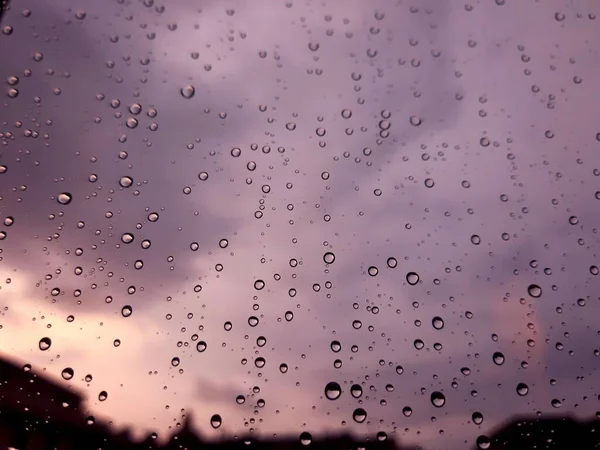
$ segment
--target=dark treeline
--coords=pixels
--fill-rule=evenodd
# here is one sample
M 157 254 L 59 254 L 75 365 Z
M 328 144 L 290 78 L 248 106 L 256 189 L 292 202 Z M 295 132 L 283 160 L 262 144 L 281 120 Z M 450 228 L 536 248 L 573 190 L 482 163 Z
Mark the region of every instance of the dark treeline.
M 158 449 L 162 450 L 203 449 L 215 450 L 250 449 L 278 450 L 282 449 L 327 450 L 409 450 L 410 448 L 382 434 L 363 441 L 358 440 L 348 435 L 338 435 L 306 440 L 296 437 L 265 440 L 254 440 L 246 437 L 217 441 L 206 441 L 189 427 L 189 417 L 168 442 L 162 444 L 152 435 L 141 441 L 134 441 L 128 432 L 116 433 L 109 424 L 85 415 L 81 409 L 83 397 L 66 389 L 27 367 L 19 367 L 0 357 L 0 449 L 37 450 L 63 449 L 68 450 L 106 449 L 125 450 Z M 480 436 L 477 441 L 467 447 L 476 450 L 535 450 L 554 449 L 577 450 L 600 449 L 600 420 L 595 418 L 587 422 L 581 422 L 569 417 L 517 417 L 485 436 Z

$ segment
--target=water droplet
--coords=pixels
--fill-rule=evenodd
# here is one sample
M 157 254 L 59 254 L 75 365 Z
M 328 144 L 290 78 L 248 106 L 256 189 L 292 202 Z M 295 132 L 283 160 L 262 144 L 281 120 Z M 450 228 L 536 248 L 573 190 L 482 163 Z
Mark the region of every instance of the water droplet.
M 531 297 L 535 298 L 539 298 L 542 294 L 542 290 L 541 287 L 535 284 L 532 284 L 528 286 L 528 293 Z
M 180 358 L 178 357 L 174 357 L 173 359 L 172 357 L 171 364 L 174 368 L 175 367 L 179 366 L 180 362 Z
M 57 198 L 58 203 L 62 205 L 68 205 L 72 200 L 72 195 L 69 193 L 65 192 L 60 194 L 59 194 Z
M 505 362 L 505 358 L 503 354 L 500 352 L 495 352 L 493 355 L 493 361 L 496 365 L 500 366 Z
M 195 94 L 195 89 L 192 85 L 188 85 L 182 88 L 181 89 L 181 94 L 184 98 L 188 99 L 192 98 Z
M 105 391 L 101 391 L 98 396 L 98 400 L 102 402 L 106 400 L 108 396 L 108 393 Z
M 416 126 L 420 126 L 422 122 L 422 121 L 418 116 L 414 115 L 410 117 L 409 121 L 411 125 Z
M 397 267 L 397 262 L 396 258 L 392 257 L 389 257 L 387 260 L 387 264 L 389 268 L 393 268 Z
M 483 415 L 479 412 L 473 412 L 472 416 L 472 420 L 474 424 L 479 425 L 483 422 Z
M 353 384 L 350 389 L 350 394 L 351 392 L 352 397 L 357 398 L 357 399 L 361 397 L 363 393 L 362 387 L 358 384 Z
M 362 408 L 356 408 L 353 413 L 353 417 L 354 421 L 358 423 L 362 423 L 366 420 L 367 416 L 367 412 Z
M 309 42 L 308 47 L 310 50 L 314 52 L 318 50 L 320 46 L 318 42 Z
M 204 341 L 200 341 L 196 344 L 196 348 L 198 352 L 204 352 L 207 348 L 207 343 Z
M 68 368 L 63 369 L 61 373 L 62 377 L 66 380 L 70 380 L 72 379 L 74 375 L 74 371 L 73 369 L 68 367 Z
M 432 326 L 437 330 L 441 330 L 444 326 L 444 322 L 442 318 L 437 316 L 432 319 Z
M 477 447 L 482 450 L 485 450 L 490 448 L 491 442 L 490 438 L 484 435 L 480 435 L 476 440 Z
M 341 351 L 341 345 L 339 341 L 338 341 L 335 340 L 331 342 L 330 347 L 332 351 L 336 353 L 340 351 Z
M 222 419 L 220 415 L 219 414 L 215 414 L 211 416 L 210 422 L 211 426 L 215 429 L 217 429 L 221 426 L 222 422 Z
M 379 271 L 377 267 L 373 266 L 370 266 L 368 269 L 368 274 L 373 277 L 377 275 Z
M 133 183 L 133 179 L 131 177 L 127 176 L 124 176 L 120 178 L 119 182 L 120 186 L 126 188 L 130 187 Z
M 257 290 L 261 290 L 265 287 L 265 283 L 263 280 L 259 279 L 254 282 L 254 288 Z
M 312 440 L 312 437 L 310 433 L 305 431 L 300 434 L 300 442 L 303 446 L 307 446 L 311 444 Z
M 337 400 L 341 395 L 342 391 L 340 385 L 336 382 L 330 382 L 325 386 L 325 390 L 324 390 L 326 398 L 330 400 Z
M 129 305 L 125 305 L 124 307 L 123 305 L 121 312 L 123 317 L 130 317 L 133 311 L 131 306 Z
M 481 242 L 480 236 L 474 234 L 474 235 L 471 236 L 471 243 L 475 245 L 479 245 Z
M 224 248 L 223 249 L 227 247 L 228 245 L 228 240 L 226 239 L 221 239 L 219 242 L 219 244 L 220 248 Z
M 43 351 L 45 351 L 49 349 L 52 343 L 50 338 L 48 337 L 43 337 L 39 342 L 39 349 Z
M 134 235 L 130 233 L 123 233 L 121 237 L 121 241 L 126 244 L 128 244 L 134 241 Z
M 523 383 L 519 383 L 517 386 L 516 390 L 519 396 L 524 396 L 528 394 L 529 390 L 527 384 Z
M 202 181 L 206 181 L 209 177 L 208 173 L 206 172 L 200 172 L 198 176 L 198 178 Z
M 418 274 L 414 272 L 410 272 L 406 275 L 406 279 L 409 285 L 415 285 L 419 282 L 419 278 L 420 279 Z
M 444 394 L 438 391 L 434 391 L 431 395 L 431 402 L 435 407 L 440 408 L 444 406 L 446 400 Z
M 323 257 L 324 262 L 327 264 L 331 264 L 335 261 L 335 257 L 334 253 L 330 252 L 326 252 Z

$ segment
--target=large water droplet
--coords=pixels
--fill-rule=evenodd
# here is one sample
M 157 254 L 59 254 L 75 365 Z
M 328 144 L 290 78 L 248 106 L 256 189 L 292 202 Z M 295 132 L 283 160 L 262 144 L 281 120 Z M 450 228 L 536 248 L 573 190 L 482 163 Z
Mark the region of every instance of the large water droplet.
M 132 312 L 132 307 L 129 305 L 125 305 L 124 307 L 123 305 L 121 312 L 123 317 L 127 317 L 131 316 Z
M 355 398 L 359 398 L 361 397 L 363 392 L 362 387 L 358 384 L 353 384 L 351 387 L 350 391 L 352 396 Z
M 126 244 L 128 244 L 134 241 L 134 235 L 131 233 L 123 233 L 121 237 L 121 241 Z
M 45 351 L 49 349 L 52 343 L 50 338 L 48 337 L 43 337 L 39 342 L 39 349 L 43 351 Z
M 126 188 L 130 187 L 133 183 L 133 179 L 131 177 L 127 176 L 124 176 L 120 178 L 119 182 L 120 186 Z
M 207 343 L 204 341 L 199 341 L 196 346 L 197 351 L 200 352 L 204 352 L 207 348 Z
M 526 383 L 519 383 L 517 386 L 516 390 L 519 396 L 524 396 L 528 394 L 529 389 Z
M 300 443 L 305 446 L 306 446 L 310 445 L 312 441 L 312 437 L 310 433 L 308 432 L 302 432 L 300 435 Z
M 444 326 L 444 322 L 442 318 L 438 316 L 437 316 L 432 319 L 432 326 L 437 330 L 441 330 Z
M 368 274 L 373 277 L 377 275 L 379 271 L 377 267 L 375 266 L 370 266 L 368 269 Z
M 431 403 L 436 407 L 440 408 L 444 406 L 446 400 L 444 394 L 438 391 L 434 391 L 431 395 Z
M 531 297 L 535 298 L 539 298 L 542 294 L 542 290 L 541 287 L 535 284 L 532 284 L 528 286 L 528 293 Z
M 495 352 L 493 355 L 493 361 L 496 365 L 500 366 L 501 365 L 505 362 L 505 358 L 503 354 L 500 352 Z
M 490 438 L 484 435 L 480 435 L 476 440 L 477 447 L 482 450 L 485 450 L 490 448 L 491 442 Z
M 406 279 L 409 285 L 416 285 L 419 281 L 419 276 L 417 273 L 413 272 L 409 272 L 406 276 Z
M 354 421 L 358 423 L 362 423 L 366 420 L 367 416 L 367 412 L 362 408 L 356 408 L 353 413 L 353 417 Z
M 188 85 L 182 88 L 181 89 L 181 94 L 184 98 L 188 99 L 192 98 L 195 94 L 195 89 L 192 85 Z
M 211 426 L 215 429 L 217 429 L 221 426 L 222 422 L 222 418 L 221 417 L 219 414 L 215 414 L 211 417 L 210 422 Z
M 72 195 L 69 193 L 68 193 L 65 192 L 58 195 L 57 200 L 59 204 L 65 205 L 69 204 L 72 200 Z
M 340 385 L 336 382 L 328 382 L 325 388 L 325 394 L 326 398 L 330 400 L 334 400 L 338 399 L 341 395 L 341 389 Z
M 73 369 L 68 367 L 68 368 L 63 369 L 61 373 L 62 377 L 66 380 L 70 380 L 72 379 L 74 375 L 74 371 Z
M 335 257 L 334 253 L 330 252 L 326 252 L 323 257 L 324 262 L 327 264 L 331 264 L 335 261 Z

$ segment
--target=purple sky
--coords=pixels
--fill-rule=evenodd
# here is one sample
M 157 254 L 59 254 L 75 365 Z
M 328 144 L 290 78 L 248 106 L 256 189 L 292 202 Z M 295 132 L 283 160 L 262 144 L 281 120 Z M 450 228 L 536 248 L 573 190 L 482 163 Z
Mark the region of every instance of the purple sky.
M 420 443 L 427 448 L 462 448 L 514 413 L 572 413 L 586 417 L 598 410 L 599 276 L 595 276 L 600 215 L 600 106 L 597 2 L 489 0 L 473 3 L 453 1 L 262 1 L 161 3 L 157 1 L 29 0 L 7 12 L 0 37 L 0 70 L 4 90 L 0 115 L 0 221 L 0 352 L 20 362 L 31 364 L 87 395 L 89 412 L 141 433 L 152 429 L 165 436 L 182 418 L 182 409 L 193 414 L 195 427 L 210 436 L 253 430 L 263 435 L 348 430 L 364 436 L 383 431 L 405 443 Z M 333 380 L 344 390 L 338 401 L 326 400 L 323 388 Z M 430 404 L 431 392 L 442 391 L 447 401 L 441 409 Z M 351 412 L 360 407 L 368 412 L 367 422 L 354 423 Z M 208 420 L 216 412 L 224 418 L 222 427 L 213 431 Z M 65 366 L 76 371 L 70 382 L 60 378 Z M 56 201 L 63 191 L 73 195 L 67 206 Z M 516 395 L 518 382 L 530 386 L 527 396 Z M 532 283 L 542 288 L 538 299 L 527 294 Z M 352 384 L 362 385 L 361 399 L 351 397 Z M 53 344 L 40 352 L 39 340 L 47 335 Z M 476 410 L 485 418 L 479 427 L 470 420 Z M 419 284 L 406 283 L 409 271 L 419 274 Z M 193 85 L 194 97 L 184 98 L 180 90 Z M 505 355 L 500 367 L 492 361 L 495 351 Z M 336 254 L 333 264 L 323 262 L 326 251 Z M 343 345 L 339 354 L 329 348 L 334 339 Z M 443 318 L 443 329 L 432 327 L 433 317 Z M 121 315 L 124 304 L 134 309 L 130 318 Z M 134 179 L 130 188 L 119 185 L 124 176 Z M 122 243 L 123 233 L 135 235 L 132 244 Z M 206 352 L 196 351 L 198 341 L 207 342 Z M 103 389 L 109 393 L 106 402 L 96 399 Z M 254 328 L 247 323 L 252 315 L 260 320 Z

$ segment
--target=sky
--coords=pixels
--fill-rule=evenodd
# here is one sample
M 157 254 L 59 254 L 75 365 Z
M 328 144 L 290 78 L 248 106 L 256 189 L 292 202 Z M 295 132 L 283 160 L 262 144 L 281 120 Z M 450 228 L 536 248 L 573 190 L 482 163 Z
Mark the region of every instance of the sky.
M 152 430 L 166 437 L 189 415 L 194 428 L 211 438 L 250 432 L 263 436 L 346 431 L 369 437 L 382 430 L 401 442 L 431 448 L 462 448 L 515 414 L 560 414 L 590 417 L 598 410 L 600 364 L 598 225 L 600 221 L 600 101 L 597 29 L 600 6 L 594 2 L 488 0 L 479 2 L 395 1 L 181 1 L 174 5 L 153 1 L 31 0 L 7 11 L 0 36 L 1 74 L 4 92 L 0 109 L 0 355 L 37 368 L 68 388 L 84 393 L 89 413 L 142 435 Z M 337 382 L 343 391 L 336 401 L 325 398 L 325 385 Z M 363 424 L 352 419 L 357 407 L 368 412 Z M 431 404 L 435 391 L 446 397 L 442 408 Z M 209 418 L 220 414 L 223 425 L 213 430 Z M 60 376 L 67 366 L 76 374 L 68 381 Z M 528 385 L 528 395 L 517 395 L 518 383 Z M 51 348 L 39 350 L 43 337 L 51 338 Z M 356 383 L 363 388 L 360 399 L 351 394 Z M 472 423 L 473 412 L 483 414 L 482 424 Z

